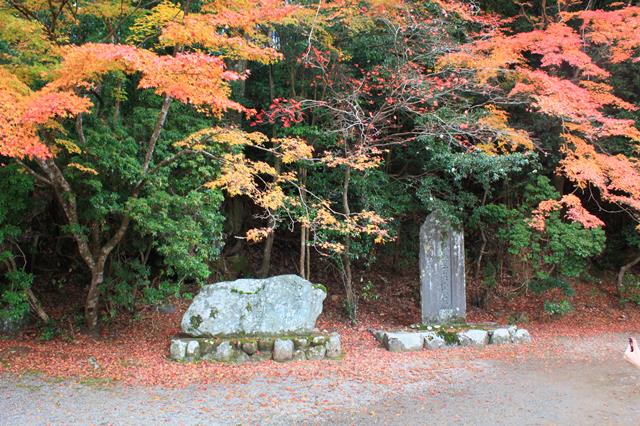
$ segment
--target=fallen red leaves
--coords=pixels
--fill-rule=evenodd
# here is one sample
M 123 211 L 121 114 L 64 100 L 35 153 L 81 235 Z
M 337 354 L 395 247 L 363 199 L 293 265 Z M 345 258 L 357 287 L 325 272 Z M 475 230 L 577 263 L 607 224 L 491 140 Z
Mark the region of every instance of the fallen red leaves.
M 577 311 L 559 320 L 539 319 L 525 325 L 532 333 L 534 341 L 533 345 L 489 347 L 482 349 L 467 348 L 411 353 L 391 353 L 381 348 L 368 331 L 369 328 L 390 328 L 404 326 L 417 321 L 418 309 L 403 309 L 402 305 L 379 302 L 363 305 L 360 325 L 353 327 L 342 321 L 337 308 L 339 301 L 326 301 L 326 311 L 317 324 L 322 329 L 338 331 L 342 335 L 345 358 L 340 361 L 309 361 L 284 363 L 266 362 L 253 364 L 231 365 L 204 362 L 191 364 L 173 362 L 167 358 L 169 338 L 179 331 L 178 324 L 186 303 L 173 315 L 149 313 L 142 319 L 118 330 L 115 336 L 96 339 L 79 335 L 72 341 L 57 340 L 46 342 L 29 339 L 0 340 L 0 372 L 22 373 L 38 372 L 55 377 L 73 377 L 109 379 L 132 385 L 182 387 L 193 384 L 221 383 L 243 383 L 255 378 L 277 381 L 289 377 L 300 379 L 326 378 L 336 381 L 344 379 L 390 385 L 404 384 L 429 379 L 440 372 L 462 365 L 469 365 L 468 361 L 493 359 L 516 360 L 525 356 L 547 358 L 563 354 L 567 349 L 554 338 L 559 335 L 586 336 L 607 332 L 640 330 L 640 309 L 634 306 L 623 309 L 612 304 L 611 295 L 606 293 L 593 294 L 592 286 L 577 286 L 578 294 L 573 302 Z M 521 310 L 539 308 L 532 295 L 514 299 L 502 306 L 506 313 L 514 306 Z M 504 318 L 473 309 L 469 315 L 471 321 L 499 320 Z M 95 357 L 101 369 L 94 370 L 87 360 L 91 356 Z M 397 316 L 388 310 L 398 310 Z

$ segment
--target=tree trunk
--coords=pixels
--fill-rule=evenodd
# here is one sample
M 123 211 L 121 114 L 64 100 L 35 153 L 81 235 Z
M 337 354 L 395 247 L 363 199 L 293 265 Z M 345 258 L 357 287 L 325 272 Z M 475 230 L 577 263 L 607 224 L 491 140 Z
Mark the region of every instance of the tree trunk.
M 618 296 L 622 296 L 624 288 L 624 276 L 628 270 L 640 262 L 640 256 L 638 256 L 630 262 L 622 266 L 619 270 L 617 278 L 617 288 Z
M 98 319 L 100 292 L 100 286 L 104 280 L 104 264 L 98 265 L 91 271 L 91 280 L 85 303 L 85 322 L 89 331 L 93 333 L 97 333 L 98 327 Z
M 342 275 L 346 296 L 346 306 L 347 312 L 353 324 L 357 322 L 357 297 L 353 287 L 351 264 L 349 255 L 350 251 L 350 237 L 348 234 L 345 239 L 344 252 L 341 257 L 342 263 Z M 342 199 L 343 203 L 343 212 L 348 218 L 350 215 L 350 208 L 348 200 L 351 170 L 347 165 L 344 174 Z
M 305 223 L 301 223 L 300 245 L 299 264 L 300 275 L 307 280 L 309 275 L 307 254 L 308 255 L 307 245 L 309 229 Z M 300 170 L 300 183 L 303 190 L 301 193 L 301 200 L 303 205 L 306 205 L 306 194 L 305 190 L 307 171 L 303 166 Z

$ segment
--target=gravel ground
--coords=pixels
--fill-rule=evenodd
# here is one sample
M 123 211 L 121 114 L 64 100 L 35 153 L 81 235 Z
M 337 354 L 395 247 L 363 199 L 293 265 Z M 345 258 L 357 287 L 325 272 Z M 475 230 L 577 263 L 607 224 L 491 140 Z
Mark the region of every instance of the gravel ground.
M 604 335 L 590 338 L 559 338 L 567 349 L 566 355 L 549 359 L 524 359 L 520 362 L 482 361 L 459 363 L 427 380 L 391 390 L 383 385 L 345 380 L 341 378 L 300 381 L 289 379 L 263 379 L 236 385 L 212 385 L 182 389 L 131 387 L 102 382 L 57 380 L 36 375 L 0 376 L 0 425 L 91 424 L 137 425 L 142 424 L 230 424 L 371 424 L 412 425 L 416 424 L 523 425 L 569 424 L 574 425 L 640 425 L 640 373 L 621 360 L 621 348 L 626 340 L 626 335 Z M 429 358 L 415 358 L 401 368 L 428 368 Z

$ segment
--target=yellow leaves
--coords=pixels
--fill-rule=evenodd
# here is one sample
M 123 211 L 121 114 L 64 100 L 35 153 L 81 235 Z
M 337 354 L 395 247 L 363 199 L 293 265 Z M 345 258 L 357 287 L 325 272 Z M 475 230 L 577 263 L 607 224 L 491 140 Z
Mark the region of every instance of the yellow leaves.
M 521 148 L 528 150 L 533 150 L 534 146 L 532 141 L 526 131 L 512 128 L 508 123 L 508 114 L 503 110 L 497 108 L 489 104 L 485 109 L 489 113 L 477 121 L 480 127 L 488 130 L 495 135 L 494 137 L 487 142 L 476 145 L 483 151 L 492 155 L 512 153 Z
M 344 236 L 355 237 L 361 235 L 365 235 L 373 237 L 375 244 L 381 244 L 393 239 L 385 228 L 387 220 L 383 218 L 374 212 L 365 210 L 358 213 L 347 216 L 332 211 L 327 201 L 319 203 L 313 210 L 314 216 L 310 222 L 306 217 L 300 220 L 303 224 L 315 232 L 324 231 L 329 231 Z M 332 241 L 322 241 L 315 244 L 320 248 L 337 253 L 342 253 L 344 250 L 344 245 L 338 242 Z
M 268 139 L 265 135 L 259 132 L 254 132 L 248 133 L 236 128 L 230 128 L 212 127 L 200 131 L 191 135 L 187 138 L 175 145 L 187 146 L 192 142 L 196 140 L 200 141 L 201 144 L 207 141 L 226 145 L 230 147 L 247 145 L 248 146 L 255 145 L 253 146 L 263 145 Z
M 132 0 L 91 0 L 82 3 L 78 9 L 78 14 L 83 15 L 91 15 L 102 18 L 106 20 L 111 20 L 122 17 L 129 14 L 133 9 Z
M 278 147 L 282 154 L 281 159 L 283 163 L 288 164 L 305 159 L 310 159 L 313 154 L 313 147 L 309 145 L 303 140 L 299 138 L 276 138 L 271 141 Z
M 184 14 L 179 5 L 167 0 L 162 0 L 159 4 L 152 8 L 147 14 L 136 19 L 131 28 L 131 34 L 127 40 L 129 43 L 140 44 L 149 39 L 159 34 L 164 27 L 169 23 L 182 21 Z
M 255 229 L 251 229 L 246 232 L 246 237 L 247 241 L 252 242 L 258 242 L 262 240 L 272 233 L 273 232 L 273 228 L 253 228 Z
M 281 59 L 282 55 L 270 47 L 263 47 L 254 41 L 240 36 L 229 36 L 227 32 L 220 32 L 212 15 L 192 14 L 179 21 L 167 23 L 161 35 L 160 40 L 163 46 L 172 46 L 179 45 L 192 46 L 196 45 L 201 46 L 211 51 L 215 51 L 222 57 L 238 60 L 243 59 L 264 63 L 272 63 Z
M 346 166 L 352 169 L 361 171 L 372 168 L 378 167 L 382 161 L 381 157 L 364 153 L 351 153 L 348 158 L 342 157 L 338 157 L 331 153 L 325 153 L 321 160 L 327 167 L 334 168 L 340 166 Z
M 78 145 L 71 141 L 66 139 L 56 139 L 56 144 L 63 147 L 69 154 L 81 154 L 82 150 Z
M 93 175 L 98 175 L 98 172 L 94 169 L 83 165 L 78 163 L 73 162 L 66 165 L 69 167 L 74 168 L 84 173 L 90 174 Z

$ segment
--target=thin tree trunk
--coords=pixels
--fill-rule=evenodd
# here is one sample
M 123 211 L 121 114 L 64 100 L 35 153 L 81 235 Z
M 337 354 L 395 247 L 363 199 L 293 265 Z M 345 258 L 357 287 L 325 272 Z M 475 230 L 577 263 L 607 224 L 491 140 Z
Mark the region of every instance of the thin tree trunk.
M 627 271 L 633 267 L 640 262 L 640 256 L 638 256 L 630 262 L 622 266 L 619 270 L 617 278 L 617 291 L 619 296 L 623 296 L 622 295 L 624 288 L 624 277 Z
M 309 230 L 305 223 L 301 223 L 300 245 L 299 264 L 300 274 L 303 278 L 307 278 L 309 273 L 306 267 L 307 263 L 306 257 L 307 251 L 306 243 L 308 239 L 308 234 Z M 300 170 L 300 183 L 302 188 L 304 189 L 306 182 L 306 177 L 307 173 L 306 168 L 302 167 Z M 304 190 L 301 193 L 302 204 L 305 205 L 306 203 L 306 194 Z
M 305 224 L 301 224 L 300 244 L 299 267 L 299 272 L 301 277 L 306 278 L 306 249 L 305 245 L 306 237 L 306 232 L 307 230 Z
M 32 288 L 27 288 L 26 293 L 30 304 L 33 309 L 37 315 L 43 322 L 47 323 L 51 320 L 49 316 L 43 308 L 41 304 L 31 289 Z
M 349 257 L 351 243 L 350 236 L 347 235 L 345 239 L 344 252 L 341 257 L 343 273 L 343 282 L 345 287 L 347 308 L 347 313 L 354 324 L 357 320 L 357 297 L 353 288 L 352 274 L 350 256 Z M 348 199 L 351 171 L 350 167 L 347 166 L 344 173 L 342 198 L 344 214 L 348 217 L 350 216 L 350 208 Z
M 310 250 L 309 239 L 309 234 L 310 230 L 308 228 L 306 234 L 305 232 L 305 236 L 306 264 L 306 274 L 305 279 L 310 280 L 311 276 L 311 263 L 310 258 L 311 258 L 310 254 L 311 254 Z
M 257 272 L 257 277 L 262 278 L 268 276 L 270 270 L 272 253 L 275 236 L 275 230 L 276 222 L 274 218 L 270 216 L 268 226 L 272 230 L 266 238 L 260 267 Z M 275 94 L 275 87 L 273 75 L 273 68 L 270 64 L 268 68 L 270 95 L 270 100 L 273 101 Z M 275 169 L 277 174 L 279 174 L 281 170 L 281 161 L 276 157 L 274 164 Z M 275 136 L 275 128 L 272 136 Z

